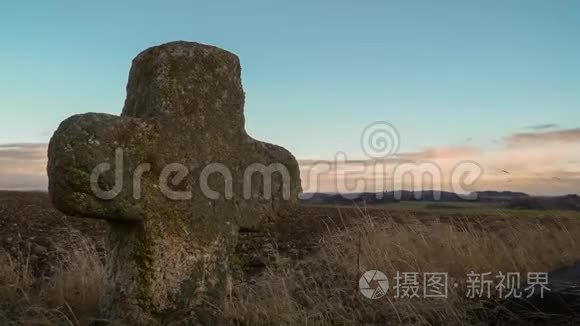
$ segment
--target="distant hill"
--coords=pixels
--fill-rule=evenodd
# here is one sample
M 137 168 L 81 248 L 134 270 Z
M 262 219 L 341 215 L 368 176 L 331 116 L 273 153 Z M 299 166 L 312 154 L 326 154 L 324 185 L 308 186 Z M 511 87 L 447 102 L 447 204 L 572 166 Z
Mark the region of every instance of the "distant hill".
M 580 197 L 577 195 L 572 195 L 553 197 L 539 197 L 520 192 L 502 191 L 481 191 L 463 195 L 444 191 L 438 192 L 432 191 L 402 191 L 396 192 L 392 191 L 380 193 L 367 192 L 342 194 L 334 193 L 305 193 L 303 203 L 314 204 L 343 205 L 361 204 L 372 205 L 414 201 L 425 202 L 474 202 L 494 204 L 500 205 L 507 208 L 522 209 L 549 209 L 580 210 Z
M 477 201 L 499 201 L 506 200 L 508 201 L 517 198 L 527 198 L 531 196 L 522 192 L 500 191 L 480 191 L 472 193 L 477 196 Z
M 576 210 L 580 210 L 580 197 L 577 195 L 566 195 L 568 196 L 550 197 L 536 197 L 514 198 L 508 203 L 508 208 L 523 209 L 537 209 L 541 210 L 550 209 Z

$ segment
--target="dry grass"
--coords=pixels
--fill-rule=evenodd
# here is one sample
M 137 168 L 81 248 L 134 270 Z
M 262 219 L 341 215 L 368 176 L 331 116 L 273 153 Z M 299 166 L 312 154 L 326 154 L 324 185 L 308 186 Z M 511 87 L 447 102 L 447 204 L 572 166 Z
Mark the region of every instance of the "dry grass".
M 96 314 L 106 279 L 104 263 L 104 258 L 86 238 L 77 234 L 70 234 L 74 239 L 70 242 L 76 245 L 72 248 L 62 248 L 55 254 L 57 258 L 50 277 L 42 278 L 34 277 L 30 251 L 23 249 L 17 257 L 12 257 L 4 252 L 0 252 L 0 325 L 87 325 Z
M 378 223 L 369 217 L 364 222 L 353 228 L 326 236 L 322 241 L 318 254 L 297 264 L 281 260 L 266 273 L 253 282 L 246 282 L 235 286 L 234 297 L 230 300 L 228 313 L 231 318 L 245 325 L 346 325 L 373 324 L 462 325 L 484 322 L 489 318 L 484 300 L 467 299 L 466 278 L 471 271 L 478 273 L 491 272 L 493 276 L 500 272 L 520 272 L 524 280 L 527 272 L 542 272 L 573 263 L 580 257 L 580 242 L 572 234 L 578 234 L 579 226 L 553 222 L 512 220 L 495 225 L 484 225 L 470 220 L 460 221 L 453 225 L 436 221 L 426 225 L 418 221 L 404 225 L 389 221 Z M 358 280 L 364 271 L 377 269 L 385 273 L 393 285 L 393 277 L 398 272 L 447 272 L 450 278 L 448 299 L 396 298 L 392 287 L 386 297 L 376 300 L 366 299 L 358 293 Z M 460 285 L 456 288 L 450 285 L 456 282 Z
M 436 221 L 426 222 L 417 220 L 402 224 L 389 220 L 364 217 L 355 227 L 326 233 L 320 240 L 320 247 L 317 253 L 300 261 L 295 261 L 281 256 L 259 277 L 237 283 L 228 301 L 226 314 L 233 324 L 252 325 L 330 325 L 381 324 L 454 325 L 473 324 L 487 319 L 483 301 L 466 299 L 465 279 L 469 272 L 510 272 L 546 271 L 575 262 L 580 256 L 580 242 L 573 234 L 579 234 L 580 227 L 573 223 L 566 223 L 511 219 L 498 222 L 480 223 L 473 220 L 456 221 L 452 224 Z M 97 312 L 105 277 L 104 259 L 85 238 L 77 236 L 77 245 L 61 252 L 51 278 L 43 280 L 34 279 L 26 251 L 16 259 L 0 253 L 0 325 L 86 325 Z M 391 281 L 396 272 L 447 272 L 451 281 L 461 284 L 456 288 L 450 285 L 448 299 L 394 298 L 392 288 L 384 299 L 372 300 L 362 297 L 358 290 L 358 281 L 363 271 L 377 269 L 385 272 Z

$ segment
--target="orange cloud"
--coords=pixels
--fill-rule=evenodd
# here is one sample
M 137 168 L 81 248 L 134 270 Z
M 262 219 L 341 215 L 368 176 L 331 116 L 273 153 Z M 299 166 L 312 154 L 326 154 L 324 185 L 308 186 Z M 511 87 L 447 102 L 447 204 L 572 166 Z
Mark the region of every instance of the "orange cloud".
M 427 149 L 423 151 L 402 153 L 387 161 L 365 160 L 339 162 L 328 171 L 320 175 L 321 181 L 308 180 L 313 170 L 313 164 L 301 165 L 303 182 L 306 191 L 318 191 L 337 192 L 336 181 L 351 183 L 362 180 L 368 187 L 361 191 L 375 191 L 377 179 L 386 181 L 386 190 L 413 189 L 407 181 L 393 178 L 397 165 L 411 162 L 410 169 L 415 164 L 418 172 L 421 163 L 433 164 L 440 170 L 442 177 L 438 182 L 442 190 L 450 190 L 450 177 L 458 166 L 467 161 L 472 161 L 482 168 L 483 174 L 473 186 L 474 190 L 512 190 L 544 195 L 560 195 L 580 192 L 580 129 L 560 131 L 532 133 L 534 136 L 515 134 L 505 138 L 512 140 L 503 146 L 483 150 L 472 146 L 452 146 Z M 382 163 L 386 165 L 385 173 L 377 175 L 370 172 L 375 163 Z M 349 170 L 367 168 L 357 173 L 344 173 Z M 431 189 L 432 185 L 427 183 L 423 190 Z M 539 137 L 545 141 L 531 141 Z
M 335 161 L 299 160 L 304 190 L 335 192 L 337 180 L 342 180 L 351 186 L 362 180 L 370 189 L 356 189 L 362 192 L 383 187 L 390 190 L 397 187 L 408 189 L 411 185 L 401 180 L 393 180 L 393 168 L 400 164 L 409 163 L 429 162 L 437 165 L 446 179 L 458 164 L 467 160 L 477 162 L 483 169 L 484 173 L 475 186 L 477 190 L 509 190 L 522 191 L 537 194 L 557 194 L 578 193 L 580 187 L 580 128 L 556 131 L 516 134 L 505 137 L 504 146 L 484 150 L 471 146 L 453 146 L 429 148 L 422 151 L 401 153 L 394 157 L 381 160 L 351 160 Z M 47 144 L 29 143 L 0 144 L 0 189 L 47 189 L 46 164 Z M 378 174 L 370 168 L 378 164 L 385 167 L 385 173 Z M 444 191 L 447 179 L 442 181 Z

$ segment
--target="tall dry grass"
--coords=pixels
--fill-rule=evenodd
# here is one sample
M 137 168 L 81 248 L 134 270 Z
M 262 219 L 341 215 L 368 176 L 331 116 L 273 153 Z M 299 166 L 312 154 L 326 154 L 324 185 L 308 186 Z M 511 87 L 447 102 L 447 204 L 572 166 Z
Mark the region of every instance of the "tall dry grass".
M 237 281 L 229 298 L 225 314 L 234 325 L 366 325 L 382 324 L 455 325 L 474 324 L 488 320 L 486 300 L 474 300 L 466 298 L 466 277 L 469 272 L 542 272 L 573 263 L 580 257 L 580 242 L 574 235 L 579 234 L 580 224 L 526 219 L 506 219 L 500 222 L 468 219 L 451 222 L 411 220 L 401 223 L 367 216 L 354 226 L 336 231 L 329 231 L 319 240 L 319 248 L 315 254 L 298 261 L 279 255 L 263 274 L 251 279 Z M 76 245 L 61 250 L 53 272 L 48 279 L 35 279 L 26 249 L 16 258 L 0 252 L 0 325 L 88 325 L 96 314 L 105 282 L 105 259 L 88 240 L 78 235 L 74 235 Z M 447 272 L 450 278 L 448 299 L 394 298 L 392 289 L 381 299 L 371 300 L 359 295 L 358 281 L 363 272 L 372 269 L 382 270 L 391 279 L 398 272 Z M 456 281 L 459 287 L 451 286 Z
M 0 251 L 0 325 L 87 325 L 97 314 L 99 304 L 106 278 L 103 254 L 98 252 L 90 240 L 76 233 L 72 233 L 64 236 L 69 236 L 73 245 L 68 248 L 60 248 L 56 253 L 49 277 L 34 277 L 34 265 L 31 259 L 32 255 L 29 250 L 22 249 L 15 257 Z
M 234 294 L 228 304 L 228 315 L 239 324 L 248 325 L 373 325 L 377 324 L 458 325 L 485 323 L 491 318 L 488 303 L 499 296 L 493 287 L 489 299 L 476 300 L 467 298 L 466 278 L 469 273 L 491 272 L 491 278 L 499 272 L 520 272 L 524 283 L 528 272 L 544 272 L 573 263 L 580 258 L 580 241 L 573 234 L 579 234 L 580 226 L 574 223 L 561 223 L 554 221 L 507 220 L 496 224 L 467 219 L 450 224 L 437 221 L 427 224 L 417 220 L 404 224 L 396 223 L 391 220 L 378 222 L 368 216 L 361 224 L 346 230 L 328 234 L 322 239 L 318 253 L 298 263 L 280 259 L 268 271 L 253 282 L 242 282 L 234 288 Z M 358 279 L 366 270 L 379 270 L 385 273 L 393 285 L 393 277 L 398 272 L 435 272 L 447 272 L 449 277 L 447 299 L 396 298 L 392 287 L 385 297 L 372 301 L 359 294 Z M 457 281 L 458 287 L 451 286 Z

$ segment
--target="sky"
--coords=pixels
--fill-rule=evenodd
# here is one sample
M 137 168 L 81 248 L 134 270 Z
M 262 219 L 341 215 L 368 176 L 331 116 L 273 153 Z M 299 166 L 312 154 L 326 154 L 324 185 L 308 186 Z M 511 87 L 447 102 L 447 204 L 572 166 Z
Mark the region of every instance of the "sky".
M 509 189 L 541 194 L 579 193 L 580 177 L 580 1 L 499 1 L 257 1 L 231 2 L 215 1 L 108 1 L 90 2 L 56 1 L 17 1 L 1 4 L 0 22 L 0 188 L 46 188 L 46 144 L 62 119 L 74 114 L 88 112 L 121 113 L 131 59 L 145 48 L 174 40 L 188 40 L 219 46 L 239 55 L 242 66 L 242 79 L 246 95 L 246 127 L 251 136 L 286 147 L 299 159 L 305 172 L 313 160 L 332 160 L 341 151 L 351 160 L 370 160 L 360 144 L 365 127 L 384 120 L 396 129 L 399 143 L 393 160 L 434 161 L 446 172 L 464 160 L 476 161 L 484 171 L 479 188 Z M 325 176 L 330 184 L 345 172 L 336 168 Z M 329 184 L 316 190 L 332 190 Z

